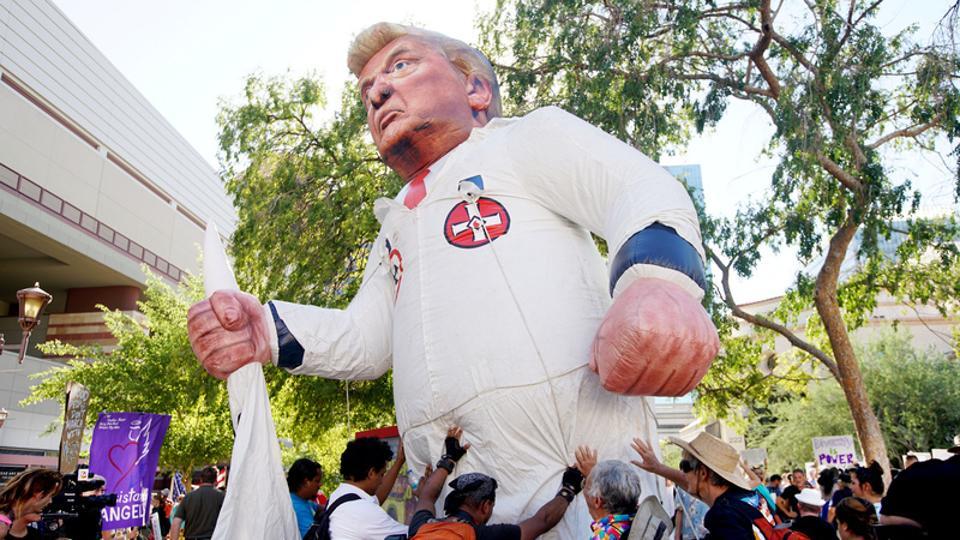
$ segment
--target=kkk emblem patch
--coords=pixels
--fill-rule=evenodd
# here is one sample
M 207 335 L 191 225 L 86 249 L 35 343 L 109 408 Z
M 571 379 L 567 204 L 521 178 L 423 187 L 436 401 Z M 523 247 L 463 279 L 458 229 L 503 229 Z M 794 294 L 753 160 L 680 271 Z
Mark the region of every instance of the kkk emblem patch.
M 385 248 L 388 265 L 388 272 L 393 279 L 395 284 L 395 299 L 398 294 L 400 286 L 402 282 L 403 272 L 403 260 L 399 250 L 392 246 L 391 242 L 389 240 L 385 240 Z
M 510 217 L 505 207 L 496 200 L 480 196 L 476 203 L 460 202 L 449 212 L 444 225 L 444 234 L 448 243 L 454 246 L 467 249 L 483 246 L 506 234 L 510 226 Z

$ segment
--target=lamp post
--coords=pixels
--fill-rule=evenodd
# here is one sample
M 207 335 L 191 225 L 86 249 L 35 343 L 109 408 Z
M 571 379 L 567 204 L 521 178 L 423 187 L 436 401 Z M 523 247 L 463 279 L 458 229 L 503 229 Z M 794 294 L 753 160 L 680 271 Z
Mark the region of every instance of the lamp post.
M 18 321 L 23 332 L 23 336 L 19 352 L 18 363 L 22 364 L 27 348 L 30 335 L 32 331 L 38 323 L 43 310 L 52 299 L 52 295 L 39 288 L 39 283 L 35 283 L 34 287 L 22 289 L 17 292 L 17 296 L 19 304 L 19 317 Z

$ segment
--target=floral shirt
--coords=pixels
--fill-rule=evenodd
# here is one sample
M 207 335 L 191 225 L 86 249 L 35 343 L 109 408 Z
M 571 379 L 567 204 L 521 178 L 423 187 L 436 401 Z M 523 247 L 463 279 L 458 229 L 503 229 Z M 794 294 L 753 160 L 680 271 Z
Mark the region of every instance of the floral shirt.
M 603 517 L 599 520 L 592 523 L 591 528 L 593 532 L 591 536 L 591 540 L 618 540 L 623 537 L 629 530 L 635 515 L 625 514 L 614 514 Z

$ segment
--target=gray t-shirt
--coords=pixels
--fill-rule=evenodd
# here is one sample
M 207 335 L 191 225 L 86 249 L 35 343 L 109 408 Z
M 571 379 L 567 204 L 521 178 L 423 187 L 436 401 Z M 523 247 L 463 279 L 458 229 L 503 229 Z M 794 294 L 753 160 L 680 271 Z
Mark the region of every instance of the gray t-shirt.
M 189 540 L 210 538 L 213 534 L 219 514 L 225 498 L 224 493 L 209 485 L 203 485 L 188 494 L 177 507 L 174 517 L 178 517 L 185 521 L 184 535 Z

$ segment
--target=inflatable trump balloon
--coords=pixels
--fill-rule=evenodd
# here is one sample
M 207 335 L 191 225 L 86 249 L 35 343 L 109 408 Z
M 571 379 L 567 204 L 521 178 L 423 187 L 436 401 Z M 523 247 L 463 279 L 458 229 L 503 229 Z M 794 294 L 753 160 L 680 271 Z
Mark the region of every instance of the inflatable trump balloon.
M 703 251 L 696 213 L 684 186 L 654 162 L 626 144 L 556 107 L 541 108 L 519 118 L 501 118 L 495 75 L 483 55 L 459 41 L 417 28 L 381 23 L 360 33 L 350 50 L 348 64 L 357 77 L 373 140 L 383 160 L 409 182 L 396 197 L 377 200 L 374 211 L 382 227 L 372 247 L 360 290 L 345 310 L 273 301 L 262 307 L 241 294 L 192 308 L 191 337 L 195 350 L 209 372 L 221 377 L 237 367 L 220 352 L 241 343 L 251 351 L 248 361 L 272 362 L 291 373 L 341 379 L 373 379 L 392 369 L 397 420 L 410 466 L 421 471 L 440 456 L 439 443 L 451 425 L 461 426 L 472 449 L 457 466 L 457 473 L 476 471 L 495 477 L 500 482 L 492 522 L 518 523 L 551 498 L 578 445 L 595 446 L 601 459 L 631 459 L 633 436 L 655 441 L 656 425 L 648 395 L 685 395 L 699 382 L 719 348 L 718 336 L 700 302 L 706 286 Z M 580 497 L 546 538 L 577 538 L 589 531 L 590 517 Z M 661 493 L 657 478 L 643 472 L 644 496 Z M 610 259 L 599 254 L 592 235 L 605 239 Z

